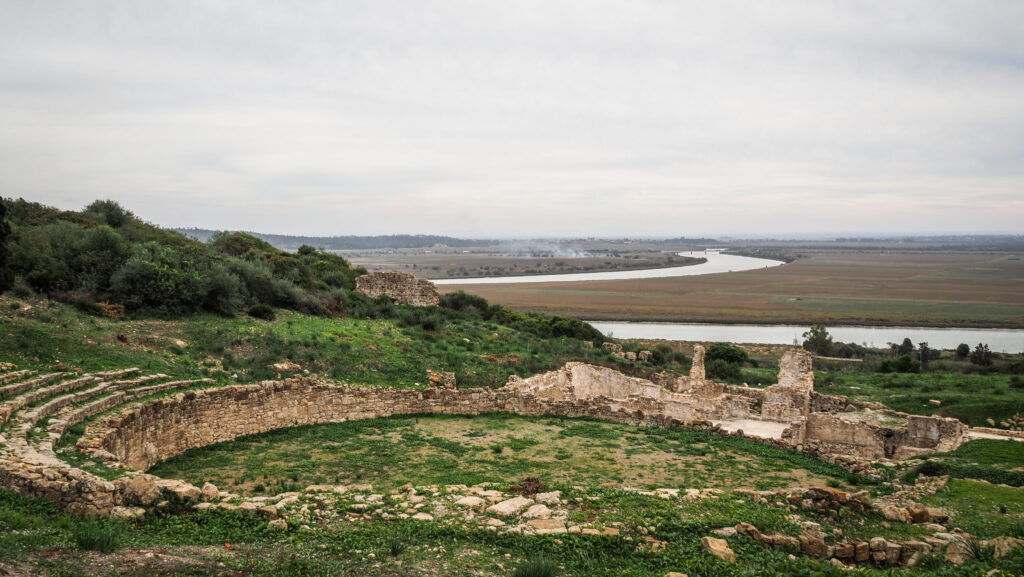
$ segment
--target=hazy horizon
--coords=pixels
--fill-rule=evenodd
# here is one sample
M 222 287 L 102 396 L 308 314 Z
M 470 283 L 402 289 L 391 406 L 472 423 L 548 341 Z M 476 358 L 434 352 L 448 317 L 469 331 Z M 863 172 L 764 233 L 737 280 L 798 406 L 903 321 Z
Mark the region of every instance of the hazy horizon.
M 434 234 L 465 238 L 786 237 L 1022 234 L 1024 226 L 1024 2 L 880 2 L 783 1 L 766 4 L 635 1 L 476 3 L 467 1 L 285 4 L 276 1 L 47 3 L 0 0 L 0 193 L 77 211 L 94 199 L 114 199 L 145 220 L 167 228 L 188 227 L 308 236 Z

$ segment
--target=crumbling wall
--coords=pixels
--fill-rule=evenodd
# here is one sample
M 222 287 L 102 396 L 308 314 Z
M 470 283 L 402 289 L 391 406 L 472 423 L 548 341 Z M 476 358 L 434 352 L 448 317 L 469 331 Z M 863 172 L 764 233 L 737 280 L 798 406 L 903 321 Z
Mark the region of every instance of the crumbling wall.
M 821 413 L 812 413 L 807 417 L 804 427 L 803 443 L 813 445 L 819 452 L 852 455 L 863 459 L 878 460 L 892 457 L 895 446 L 899 440 L 895 429 L 876 426 L 862 422 L 846 420 L 831 414 Z
M 400 304 L 415 306 L 435 306 L 439 304 L 439 296 L 435 285 L 427 279 L 419 278 L 410 273 L 400 272 L 376 272 L 366 275 L 362 275 L 356 279 L 356 290 L 361 293 L 371 298 L 378 298 L 385 295 L 390 297 Z
M 762 411 L 762 417 L 770 420 L 795 422 L 807 416 L 810 412 L 810 396 L 813 390 L 813 380 L 812 359 L 809 353 L 800 349 L 793 349 L 783 354 L 780 360 L 780 370 L 777 384 L 766 387 Z

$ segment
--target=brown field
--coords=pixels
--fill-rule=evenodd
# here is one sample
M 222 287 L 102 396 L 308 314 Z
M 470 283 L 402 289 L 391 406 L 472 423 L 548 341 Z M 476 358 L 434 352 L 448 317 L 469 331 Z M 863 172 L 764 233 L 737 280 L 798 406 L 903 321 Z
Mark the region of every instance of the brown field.
M 466 249 L 439 247 L 430 250 L 410 249 L 339 252 L 354 265 L 363 267 L 370 271 L 402 271 L 433 279 L 467 277 L 465 278 L 613 271 L 659 268 L 697 264 L 700 260 L 675 255 L 683 249 L 673 250 L 650 246 L 628 247 L 588 246 L 585 256 L 573 256 L 583 254 L 584 250 L 571 247 L 563 253 L 540 250 L 532 251 L 500 246 Z
M 823 252 L 810 255 L 783 266 L 746 272 L 675 278 L 529 284 L 441 286 L 443 292 L 462 290 L 485 297 L 489 301 L 520 310 L 562 314 L 590 320 L 619 320 L 693 322 L 808 323 L 1024 328 L 1024 253 L 932 252 Z

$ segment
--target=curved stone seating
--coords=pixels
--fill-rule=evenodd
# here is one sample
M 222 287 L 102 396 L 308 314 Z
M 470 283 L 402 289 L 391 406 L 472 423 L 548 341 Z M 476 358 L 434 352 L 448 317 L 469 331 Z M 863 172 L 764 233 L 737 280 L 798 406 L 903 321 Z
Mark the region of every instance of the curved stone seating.
M 65 376 L 68 373 L 62 372 L 56 372 L 43 375 L 34 379 L 0 387 L 0 399 L 8 398 L 41 385 Z
M 28 494 L 45 496 L 74 513 L 85 515 L 115 515 L 119 507 L 153 503 L 163 491 L 171 491 L 184 498 L 199 499 L 200 489 L 182 481 L 162 479 L 141 473 L 156 463 L 190 449 L 278 428 L 407 414 L 477 414 L 501 411 L 525 415 L 586 416 L 638 425 L 720 429 L 708 421 L 743 419 L 781 424 L 776 415 L 787 415 L 783 438 L 759 440 L 808 453 L 861 470 L 879 455 L 903 447 L 915 452 L 930 451 L 960 442 L 963 433 L 958 423 L 948 419 L 907 416 L 907 426 L 898 428 L 849 421 L 833 407 L 850 408 L 845 399 L 812 402 L 813 382 L 808 364 L 795 352 L 780 363 L 780 385 L 736 394 L 719 384 L 692 375 L 671 389 L 601 367 L 577 363 L 524 380 L 514 376 L 502 389 L 431 388 L 419 390 L 341 385 L 300 377 L 256 384 L 201 388 L 132 404 L 125 403 L 177 388 L 214 383 L 210 379 L 177 381 L 147 385 L 163 374 L 117 382 L 105 381 L 139 372 L 135 369 L 89 375 L 28 391 L 7 402 L 18 408 L 0 441 L 0 485 Z M 113 409 L 113 413 L 91 422 L 77 443 L 77 448 L 110 465 L 135 469 L 112 483 L 63 463 L 51 447 L 69 425 Z M 36 422 L 53 414 L 60 417 L 49 424 L 45 440 L 31 433 Z M 900 446 L 876 446 L 879 438 L 900 440 Z

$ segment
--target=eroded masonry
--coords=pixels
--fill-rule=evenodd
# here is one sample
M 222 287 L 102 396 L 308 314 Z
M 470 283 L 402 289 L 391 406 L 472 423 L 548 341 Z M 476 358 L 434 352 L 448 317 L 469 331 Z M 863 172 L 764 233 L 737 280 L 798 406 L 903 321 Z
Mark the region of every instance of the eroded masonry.
M 573 362 L 558 370 L 526 379 L 513 377 L 499 389 L 457 389 L 453 379 L 442 386 L 420 390 L 347 386 L 303 378 L 187 391 L 146 403 L 128 405 L 90 424 L 78 443 L 80 450 L 112 465 L 131 469 L 125 477 L 109 482 L 60 461 L 52 447 L 67 426 L 155 391 L 210 383 L 179 381 L 137 387 L 163 375 L 111 382 L 109 378 L 129 376 L 132 370 L 92 375 L 41 388 L 32 380 L 4 387 L 18 394 L 0 404 L 0 419 L 10 420 L 9 437 L 0 438 L 0 486 L 22 493 L 47 497 L 75 513 L 86 515 L 121 515 L 135 507 L 152 503 L 163 490 L 201 501 L 202 490 L 181 481 L 155 478 L 140 471 L 189 449 L 283 427 L 406 414 L 473 414 L 507 412 L 528 415 L 587 416 L 642 425 L 704 428 L 757 437 L 764 441 L 803 451 L 856 470 L 866 470 L 872 461 L 904 458 L 927 452 L 952 450 L 964 441 L 965 427 L 954 419 L 913 416 L 814 392 L 810 356 L 798 349 L 783 355 L 777 385 L 759 389 L 716 383 L 705 378 L 702 350 L 698 349 L 690 376 L 660 375 L 654 381 L 631 377 L 609 368 Z M 48 439 L 29 434 L 37 421 L 51 416 Z M 93 403 L 83 402 L 98 390 L 127 389 Z M 43 394 L 60 396 L 29 409 L 23 408 Z

